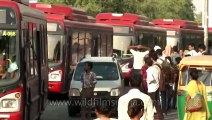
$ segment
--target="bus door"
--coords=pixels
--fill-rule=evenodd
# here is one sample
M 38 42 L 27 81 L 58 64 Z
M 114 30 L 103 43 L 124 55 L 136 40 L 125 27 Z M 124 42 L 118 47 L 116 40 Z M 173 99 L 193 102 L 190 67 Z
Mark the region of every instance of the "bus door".
M 37 37 L 38 35 L 37 41 L 39 41 L 38 52 L 39 54 L 40 52 L 39 59 L 39 63 L 41 66 L 40 71 L 41 69 L 40 74 L 40 86 L 41 104 L 40 102 L 41 107 L 41 111 L 43 111 L 44 110 L 47 103 L 48 89 L 48 74 L 45 73 L 48 73 L 47 60 L 47 39 L 46 35 L 47 35 L 46 31 L 46 27 L 44 25 L 40 25 L 40 29 L 38 33 L 37 31 Z
M 185 109 L 185 104 L 187 95 L 186 86 L 189 83 L 190 79 L 190 73 L 189 69 L 194 67 L 189 67 L 187 66 L 180 70 L 179 78 L 178 91 L 177 93 L 178 97 L 177 101 L 178 107 L 178 114 L 179 120 L 183 120 L 185 112 L 184 107 Z M 206 92 L 207 96 L 208 106 L 210 113 L 212 113 L 212 68 L 195 67 L 198 70 L 199 76 L 198 80 L 202 81 L 205 84 L 206 88 Z M 212 120 L 212 118 L 210 119 Z
M 101 40 L 98 39 L 98 34 L 93 33 L 92 35 L 91 44 L 92 42 L 91 47 L 91 56 L 98 56 L 99 51 L 98 53 L 99 48 L 98 50 L 99 46 L 98 43 L 100 42 L 97 42 Z
M 29 120 L 36 119 L 33 117 L 39 116 L 40 106 L 40 89 L 39 91 L 40 81 L 39 76 L 38 74 L 40 73 L 38 65 L 37 43 L 37 36 L 36 38 L 37 33 L 37 29 L 36 24 L 27 22 L 24 26 L 25 27 L 24 30 L 23 34 L 24 40 L 24 48 L 25 54 L 24 58 L 26 65 L 26 71 L 25 73 L 26 77 L 26 81 L 25 86 L 26 84 L 25 90 L 26 94 L 25 95 L 25 115 L 25 119 Z

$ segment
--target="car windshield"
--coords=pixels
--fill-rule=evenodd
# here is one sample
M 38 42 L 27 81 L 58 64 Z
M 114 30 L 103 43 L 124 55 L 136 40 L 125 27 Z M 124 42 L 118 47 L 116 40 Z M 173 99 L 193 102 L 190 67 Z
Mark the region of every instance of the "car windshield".
M 95 62 L 93 63 L 93 67 L 92 71 L 96 74 L 96 79 L 99 80 L 117 80 L 119 79 L 119 75 L 117 65 L 115 63 L 109 62 Z M 81 76 L 84 71 L 84 63 L 79 63 L 76 68 L 76 70 L 74 76 L 74 80 L 78 80 L 77 81 L 81 80 Z
M 64 40 L 63 42 L 63 36 L 61 35 L 52 35 L 48 34 L 48 60 L 50 68 L 52 66 L 54 66 L 60 64 L 62 61 L 62 56 L 63 44 Z
M 198 69 L 198 73 L 199 77 L 198 80 L 202 81 L 206 86 L 212 86 L 212 69 L 201 69 L 203 70 Z M 190 79 L 189 70 L 187 69 L 183 71 L 182 76 L 182 81 L 183 79 L 182 84 L 183 85 L 187 85 L 189 83 Z
M 3 79 L 14 79 L 18 74 L 17 75 L 18 71 L 19 68 L 17 63 L 16 48 L 16 31 L 6 30 L 0 30 L 0 78 Z

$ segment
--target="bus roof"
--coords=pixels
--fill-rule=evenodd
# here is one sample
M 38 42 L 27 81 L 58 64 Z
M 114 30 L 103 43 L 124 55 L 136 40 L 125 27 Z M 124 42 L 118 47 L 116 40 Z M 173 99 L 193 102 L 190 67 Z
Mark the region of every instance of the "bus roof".
M 31 7 L 42 11 L 46 13 L 47 14 L 51 14 L 64 15 L 65 17 L 65 19 L 76 21 L 88 21 L 88 18 L 85 11 L 75 8 L 68 6 L 61 5 L 51 4 L 43 4 L 31 3 L 30 5 Z
M 184 66 L 190 66 L 188 65 L 197 66 L 212 66 L 212 62 L 211 59 L 212 61 L 212 56 L 210 55 L 204 55 L 200 56 L 194 56 L 184 57 L 181 61 L 179 65 L 180 65 L 180 69 L 181 68 Z
M 161 27 L 173 29 L 178 29 L 182 28 L 189 29 L 204 29 L 201 27 L 199 27 L 197 23 L 193 21 L 184 20 L 172 19 L 157 19 L 152 21 L 154 25 Z
M 101 14 L 97 14 L 96 17 L 96 22 L 99 23 L 115 24 L 119 23 L 120 25 L 128 23 L 128 24 L 131 23 L 129 24 L 144 25 L 151 25 L 148 17 L 144 16 L 145 15 L 140 15 L 128 13 L 123 14 L 109 13 L 99 13 Z

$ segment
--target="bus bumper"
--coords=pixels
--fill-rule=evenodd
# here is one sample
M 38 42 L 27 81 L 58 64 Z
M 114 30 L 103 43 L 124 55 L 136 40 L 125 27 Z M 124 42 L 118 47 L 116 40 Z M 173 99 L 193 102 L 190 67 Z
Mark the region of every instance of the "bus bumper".
M 12 113 L 0 113 L 0 120 L 22 120 L 22 113 L 20 112 L 16 112 Z
M 62 82 L 48 82 L 48 86 L 49 92 L 56 93 L 61 93 L 62 91 L 61 90 Z

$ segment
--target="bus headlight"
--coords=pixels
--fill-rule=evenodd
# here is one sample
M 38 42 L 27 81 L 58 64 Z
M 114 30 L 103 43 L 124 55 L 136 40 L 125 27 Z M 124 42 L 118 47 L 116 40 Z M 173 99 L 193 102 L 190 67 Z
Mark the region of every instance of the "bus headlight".
M 120 95 L 120 91 L 117 87 L 116 89 L 111 89 L 111 96 L 119 96 Z
M 69 96 L 80 96 L 80 91 L 81 90 L 77 89 L 74 88 L 70 90 Z
M 54 71 L 50 73 L 49 74 L 49 81 L 61 81 L 62 77 L 62 70 L 58 70 Z
M 2 107 L 5 108 L 15 108 L 17 106 L 18 102 L 16 99 L 4 99 L 6 100 L 2 100 Z
M 0 97 L 0 101 L 1 107 L 0 112 L 18 112 L 20 110 L 21 98 L 21 94 L 20 92 L 16 92 L 14 93 L 13 93 L 6 95 L 1 98 Z

